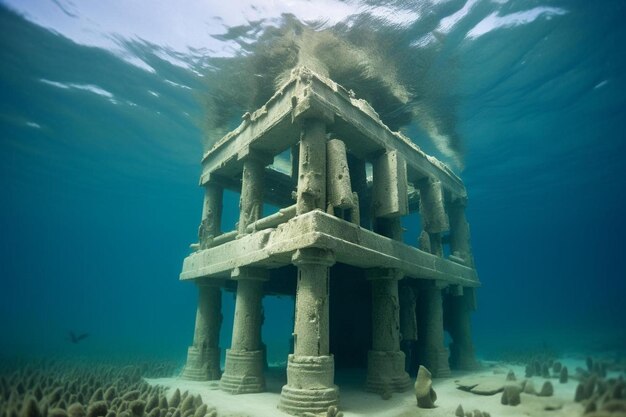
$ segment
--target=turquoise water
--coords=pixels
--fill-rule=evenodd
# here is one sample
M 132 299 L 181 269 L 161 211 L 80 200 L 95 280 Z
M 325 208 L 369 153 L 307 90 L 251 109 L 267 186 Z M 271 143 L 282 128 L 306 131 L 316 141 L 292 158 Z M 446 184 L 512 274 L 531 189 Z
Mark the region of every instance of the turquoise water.
M 290 4 L 283 9 L 247 5 L 224 7 L 184 4 L 172 10 L 112 2 L 107 8 L 71 2 L 70 1 L 3 1 L 0 7 L 0 184 L 3 196 L 0 208 L 0 355 L 147 355 L 183 358 L 192 339 L 196 300 L 195 286 L 177 280 L 189 244 L 196 240 L 203 194 L 197 184 L 202 150 L 239 122 L 240 115 L 264 102 L 274 89 L 274 80 L 294 65 L 298 49 L 312 53 L 313 61 L 329 67 L 331 77 L 371 101 L 385 122 L 409 135 L 426 151 L 449 163 L 465 182 L 470 198 L 468 213 L 477 268 L 482 284 L 474 317 L 474 340 L 480 356 L 491 357 L 518 349 L 547 347 L 561 351 L 616 350 L 626 347 L 625 189 L 624 163 L 626 116 L 625 4 L 620 1 L 453 1 L 427 2 Z M 264 335 L 271 361 L 284 362 L 289 346 L 293 300 L 267 297 Z M 233 298 L 225 293 L 221 348 L 230 346 Z M 232 226 L 236 220 L 237 195 L 227 194 L 224 224 Z M 78 345 L 66 340 L 70 330 L 91 335 Z

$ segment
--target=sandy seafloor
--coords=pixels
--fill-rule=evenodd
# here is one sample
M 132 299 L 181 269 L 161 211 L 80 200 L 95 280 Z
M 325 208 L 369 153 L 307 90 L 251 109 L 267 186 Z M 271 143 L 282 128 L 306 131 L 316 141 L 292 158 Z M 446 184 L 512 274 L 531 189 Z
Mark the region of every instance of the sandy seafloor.
M 454 372 L 450 378 L 433 379 L 433 387 L 438 397 L 434 409 L 421 409 L 416 406 L 416 400 L 412 389 L 402 393 L 394 393 L 391 399 L 383 400 L 379 395 L 365 392 L 362 388 L 365 376 L 364 372 L 340 371 L 336 373 L 335 381 L 340 388 L 340 410 L 344 413 L 344 417 L 362 417 L 367 416 L 390 417 L 430 416 L 435 417 L 453 416 L 460 403 L 466 412 L 477 410 L 489 412 L 492 417 L 538 416 L 571 417 L 581 416 L 584 410 L 582 404 L 574 402 L 575 391 L 579 381 L 571 377 L 567 383 L 560 383 L 557 377 L 550 378 L 554 388 L 554 396 L 544 397 L 522 393 L 520 406 L 507 406 L 501 404 L 501 393 L 490 395 L 479 395 L 458 389 L 456 382 L 462 378 L 473 377 L 505 380 L 509 370 L 513 370 L 519 382 L 524 380 L 524 365 L 499 362 L 483 362 L 482 370 L 474 372 Z M 186 381 L 176 378 L 145 379 L 151 384 L 167 387 L 169 396 L 177 387 L 182 392 L 187 390 L 193 394 L 200 394 L 204 402 L 216 408 L 220 417 L 280 417 L 289 415 L 277 409 L 281 387 L 285 382 L 284 369 L 271 368 L 267 374 L 267 392 L 254 394 L 232 395 L 219 390 L 217 381 L 207 382 Z M 559 360 L 570 370 L 570 377 L 577 367 L 585 368 L 585 359 L 568 358 Z M 539 377 L 528 378 L 533 381 L 535 387 L 538 392 L 546 379 Z M 561 408 L 554 410 L 546 410 L 546 406 L 553 408 Z M 608 374 L 616 377 L 620 374 Z

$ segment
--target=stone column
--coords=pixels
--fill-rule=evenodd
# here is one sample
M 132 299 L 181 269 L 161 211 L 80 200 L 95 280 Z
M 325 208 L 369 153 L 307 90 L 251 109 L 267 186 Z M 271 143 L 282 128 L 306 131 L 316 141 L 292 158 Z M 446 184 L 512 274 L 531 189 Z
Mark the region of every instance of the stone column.
M 449 230 L 449 221 L 445 210 L 443 190 L 441 182 L 431 178 L 423 180 L 419 185 L 420 193 L 420 211 L 423 229 L 427 232 L 430 238 L 430 248 L 432 253 L 438 256 L 443 256 L 443 249 L 441 236 L 442 232 Z
M 408 215 L 408 187 L 406 162 L 401 155 L 396 151 L 388 151 L 380 156 L 374 161 L 373 168 L 372 203 L 372 209 L 374 217 L 374 232 L 395 240 L 402 241 L 402 236 L 403 230 L 401 226 L 401 216 Z
M 406 163 L 401 154 L 396 151 L 388 151 L 377 158 L 373 163 L 372 209 L 375 220 L 374 232 L 395 240 L 402 241 L 402 237 L 401 216 L 408 215 L 408 187 Z
M 388 151 L 380 156 L 374 161 L 373 166 L 372 205 L 373 216 L 376 218 L 397 218 L 409 214 L 408 199 L 408 191 L 407 168 L 406 162 L 403 157 L 399 152 L 395 151 Z
M 299 158 L 296 211 L 297 215 L 303 214 L 316 209 L 326 210 L 326 126 L 323 121 L 316 119 L 308 119 L 303 121 L 303 127 L 300 141 Z
M 183 379 L 203 381 L 208 380 L 216 380 L 220 378 L 220 364 L 219 333 L 222 319 L 221 312 L 221 294 L 220 287 L 216 284 L 211 284 L 199 282 L 198 285 L 199 293 L 195 327 L 193 345 L 189 347 L 186 364 L 181 375 Z
M 401 349 L 405 355 L 405 368 L 411 374 L 417 372 L 417 367 L 416 346 L 418 338 L 416 315 L 416 297 L 412 286 L 405 282 L 403 286 L 401 283 L 399 289 L 400 311 L 400 319 Z
M 401 276 L 397 271 L 390 269 L 374 269 L 368 271 L 368 278 L 372 285 L 372 321 L 373 325 L 372 338 L 372 349 L 368 353 L 368 363 L 366 383 L 366 390 L 382 394 L 389 394 L 393 392 L 402 392 L 412 385 L 409 376 L 405 371 L 405 355 L 400 349 L 400 326 L 398 290 L 398 280 Z
M 420 289 L 419 306 L 419 320 L 420 324 L 418 346 L 420 360 L 432 373 L 436 377 L 442 377 L 450 375 L 450 370 L 448 360 L 449 354 L 444 345 L 444 334 L 442 293 L 443 283 L 429 281 Z M 443 256 L 443 248 L 441 234 L 449 229 L 449 220 L 445 209 L 443 189 L 441 182 L 433 178 L 428 178 L 421 181 L 418 185 L 420 192 L 420 211 L 423 228 L 429 238 L 429 242 L 420 245 L 425 247 L 430 246 L 430 252 L 437 256 Z M 425 236 L 423 232 L 420 240 L 424 240 Z
M 297 286 L 293 340 L 294 340 L 294 353 L 289 355 L 287 366 L 287 384 L 283 386 L 278 407 L 289 414 L 301 415 L 307 412 L 314 413 L 326 412 L 329 406 L 338 404 L 339 399 L 338 390 L 334 383 L 334 358 L 329 352 L 329 268 L 335 261 L 332 252 L 315 248 L 298 249 L 291 259 L 297 269 Z M 300 142 L 296 212 L 298 216 L 317 209 L 326 210 L 326 125 L 322 120 L 308 119 L 303 121 L 303 128 Z
M 338 215 L 344 219 L 356 224 L 360 224 L 358 200 L 352 190 L 350 172 L 348 164 L 347 151 L 344 142 L 338 139 L 332 139 L 327 142 L 327 212 L 334 215 Z
M 473 288 L 461 287 L 459 291 L 449 296 L 447 314 L 450 334 L 453 340 L 450 346 L 450 361 L 452 366 L 458 369 L 469 370 L 476 369 L 479 365 L 475 357 L 475 353 L 471 335 L 471 313 L 475 307 L 475 293 Z M 469 225 L 466 219 L 465 210 L 467 200 L 463 198 L 458 198 L 449 206 L 450 230 L 450 249 L 451 253 L 463 259 L 468 267 L 474 267 L 474 261 L 471 250 Z
M 474 295 L 474 288 L 464 287 L 461 295 L 452 294 L 448 298 L 447 309 L 446 313 L 449 331 L 453 341 L 450 345 L 450 361 L 452 368 L 464 370 L 473 370 L 479 368 L 479 364 L 476 358 L 471 333 L 471 313 L 474 309 L 475 304 Z
M 205 249 L 211 246 L 212 239 L 222 233 L 220 231 L 222 210 L 223 188 L 214 184 L 208 183 L 204 185 L 205 191 L 202 214 L 202 218 L 199 230 L 199 239 L 200 249 Z
M 300 415 L 306 412 L 315 413 L 326 412 L 329 406 L 338 404 L 339 400 L 338 388 L 334 384 L 334 358 L 329 352 L 329 267 L 335 262 L 332 252 L 315 248 L 299 249 L 293 256 L 292 261 L 298 268 L 294 332 L 294 353 L 289 355 L 287 367 L 287 383 L 282 389 L 279 409 L 291 414 Z
M 351 208 L 354 204 L 352 200 L 353 195 L 352 190 L 350 171 L 348 165 L 347 150 L 344 142 L 339 139 L 332 139 L 327 142 L 327 194 L 328 204 L 341 209 Z
M 238 226 L 238 234 L 242 235 L 246 233 L 246 227 L 250 224 L 261 218 L 263 207 L 264 177 L 266 161 L 259 155 L 247 155 L 244 161 L 242 179 L 242 187 L 239 207 L 240 211 Z
M 355 157 L 351 155 L 348 155 L 348 162 L 351 175 L 351 181 L 354 189 L 358 196 L 358 204 L 360 208 L 360 226 L 367 229 L 371 229 L 370 195 L 367 184 L 366 161 Z
M 465 214 L 465 208 L 468 200 L 464 198 L 458 198 L 449 205 L 450 239 L 450 252 L 455 255 L 465 260 L 467 266 L 474 267 L 474 263 L 470 240 L 470 229 Z
M 261 392 L 265 390 L 264 369 L 264 354 L 261 345 L 262 305 L 262 289 L 263 281 L 267 280 L 267 271 L 263 269 L 249 268 L 237 268 L 231 273 L 232 278 L 238 281 L 237 286 L 234 322 L 231 348 L 226 351 L 225 370 L 220 382 L 220 388 L 224 391 L 234 394 Z
M 368 352 L 368 367 L 366 383 L 366 390 L 386 394 L 405 390 L 410 384 L 408 375 L 405 371 L 405 355 L 400 349 L 398 283 L 397 271 L 382 269 L 367 271 L 372 284 L 373 332 L 372 350 Z M 376 159 L 373 164 L 372 207 L 374 218 L 374 232 L 390 238 L 402 242 L 401 216 L 408 214 L 408 186 L 406 161 L 398 151 L 387 151 Z
M 419 291 L 418 313 L 420 326 L 418 338 L 420 362 L 430 370 L 434 377 L 445 377 L 450 375 L 450 369 L 448 361 L 449 355 L 448 351 L 444 345 L 443 301 L 441 288 L 436 281 L 426 281 Z

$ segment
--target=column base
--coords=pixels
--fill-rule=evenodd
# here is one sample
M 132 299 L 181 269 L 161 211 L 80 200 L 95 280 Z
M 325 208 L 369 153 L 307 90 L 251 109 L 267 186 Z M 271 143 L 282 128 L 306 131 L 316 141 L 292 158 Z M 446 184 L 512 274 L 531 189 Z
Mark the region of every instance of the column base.
M 264 366 L 263 359 L 263 351 L 234 351 L 227 348 L 226 353 L 225 369 L 220 381 L 220 389 L 231 394 L 257 393 L 265 391 L 265 381 L 263 371 Z
M 322 389 L 301 389 L 290 387 L 286 385 L 282 388 L 280 401 L 278 405 L 279 409 L 289 414 L 298 416 L 307 413 L 319 414 L 327 412 L 330 406 L 337 406 L 339 402 L 339 395 L 337 387 Z
M 337 406 L 339 402 L 339 392 L 338 387 L 334 385 L 334 356 L 298 356 L 290 354 L 288 359 L 287 370 L 287 385 L 283 386 L 278 408 L 291 415 L 301 415 L 305 413 L 325 413 L 331 405 Z
M 405 354 L 400 351 L 374 351 L 370 350 L 368 353 L 368 363 L 365 390 L 369 392 L 374 392 L 380 394 L 395 392 L 402 392 L 408 389 L 412 384 L 409 376 L 405 369 Z
M 184 368 L 181 374 L 181 378 L 187 380 L 202 381 L 215 380 L 219 380 L 221 375 L 220 364 L 220 348 L 210 348 L 203 350 L 198 349 L 197 347 L 192 345 L 188 350 L 187 360 Z
M 449 351 L 445 347 L 435 348 L 430 347 L 425 350 L 422 356 L 422 361 L 425 367 L 431 371 L 433 377 L 438 378 L 449 377 L 451 374 L 449 363 Z

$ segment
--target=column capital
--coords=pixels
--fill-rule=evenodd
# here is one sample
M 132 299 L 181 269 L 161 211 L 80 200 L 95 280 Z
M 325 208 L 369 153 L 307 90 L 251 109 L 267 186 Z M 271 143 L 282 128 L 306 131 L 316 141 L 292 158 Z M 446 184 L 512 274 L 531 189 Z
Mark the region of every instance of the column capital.
M 444 289 L 449 286 L 449 283 L 445 281 L 439 280 L 435 280 L 434 282 L 434 286 L 435 288 L 440 290 Z
M 310 264 L 322 265 L 328 267 L 332 266 L 336 262 L 335 257 L 333 252 L 329 250 L 317 248 L 303 248 L 296 251 L 292 257 L 292 263 L 296 266 L 300 266 Z
M 268 270 L 264 268 L 244 267 L 237 267 L 231 271 L 231 279 L 239 281 L 240 280 L 244 280 L 267 281 L 269 278 L 269 274 Z
M 199 183 L 200 186 L 205 188 L 217 188 L 221 189 L 226 188 L 227 182 L 224 178 L 218 174 L 214 172 L 202 172 Z
M 274 158 L 273 155 L 258 150 L 252 149 L 248 146 L 246 146 L 237 153 L 237 160 L 245 162 L 256 162 L 264 166 L 264 167 L 272 163 Z
M 398 281 L 404 277 L 404 274 L 400 270 L 391 268 L 371 268 L 366 270 L 366 280 L 394 280 Z
M 202 278 L 195 280 L 195 284 L 199 287 L 214 287 L 221 288 L 223 285 L 223 280 L 221 279 L 209 278 Z

